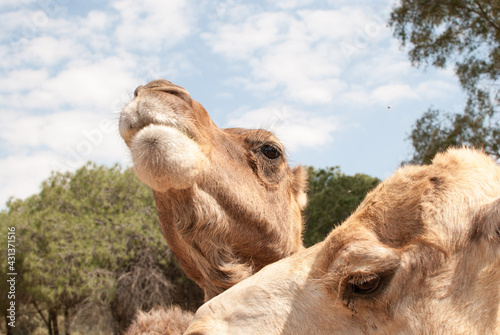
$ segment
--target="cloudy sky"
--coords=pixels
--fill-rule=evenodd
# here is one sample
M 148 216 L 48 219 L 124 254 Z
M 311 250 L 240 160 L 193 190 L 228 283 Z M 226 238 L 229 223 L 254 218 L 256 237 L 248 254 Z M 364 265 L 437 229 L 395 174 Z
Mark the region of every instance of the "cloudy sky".
M 292 165 L 339 166 L 347 174 L 364 173 L 381 178 L 388 177 L 410 153 L 410 143 L 405 140 L 415 120 L 430 106 L 451 111 L 461 111 L 465 100 L 452 70 L 414 69 L 385 22 L 395 0 L 263 0 L 259 1 L 157 0 L 1 0 L 0 5 L 0 195 L 0 209 L 10 196 L 22 198 L 38 192 L 40 183 L 54 171 L 74 170 L 89 160 L 108 165 L 116 164 L 130 165 L 130 157 L 118 134 L 117 123 L 120 109 L 132 98 L 135 87 L 157 78 L 165 78 L 187 89 L 195 99 L 202 103 L 219 127 L 267 128 L 274 131 L 287 147 L 287 154 Z

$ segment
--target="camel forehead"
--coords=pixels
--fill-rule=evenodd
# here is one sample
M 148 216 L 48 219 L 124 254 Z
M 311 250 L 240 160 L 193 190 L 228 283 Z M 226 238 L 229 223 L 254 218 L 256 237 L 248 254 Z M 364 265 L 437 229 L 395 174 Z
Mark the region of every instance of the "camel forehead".
M 500 183 L 500 169 L 491 159 L 482 153 L 461 149 L 463 150 L 452 150 L 445 154 L 438 155 L 432 165 L 403 167 L 369 193 L 352 216 L 328 237 L 331 246 L 330 257 L 333 257 L 349 245 L 359 244 L 365 247 L 379 243 L 384 246 L 400 249 L 404 248 L 417 241 L 432 239 L 441 232 L 444 239 L 459 239 L 458 235 L 444 233 L 468 234 L 468 230 L 472 224 L 467 218 L 481 205 L 497 197 Z M 457 220 L 464 221 L 464 225 L 457 224 Z
M 423 238 L 425 227 L 422 212 L 422 204 L 433 188 L 431 177 L 419 169 L 404 169 L 375 188 L 365 199 L 347 221 L 330 233 L 325 242 L 325 246 L 320 257 L 319 267 L 320 271 L 317 275 L 321 277 L 322 273 L 334 274 L 328 282 L 337 282 L 348 271 L 369 272 L 373 267 L 389 272 L 396 268 L 399 262 L 402 250 L 416 240 Z
M 374 233 L 379 241 L 393 247 L 401 247 L 420 235 L 424 232 L 424 218 L 425 204 L 429 202 L 435 204 L 440 203 L 448 184 L 446 175 L 430 167 L 413 167 L 403 169 L 381 184 L 367 196 L 350 220 L 349 224 Z

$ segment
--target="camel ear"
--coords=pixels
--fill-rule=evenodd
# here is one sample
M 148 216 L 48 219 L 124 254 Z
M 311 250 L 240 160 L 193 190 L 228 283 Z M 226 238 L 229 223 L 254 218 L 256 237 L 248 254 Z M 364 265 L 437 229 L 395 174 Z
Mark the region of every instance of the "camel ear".
M 307 169 L 303 166 L 298 166 L 293 169 L 293 187 L 294 193 L 296 197 L 297 202 L 301 210 L 305 209 L 307 205 L 307 193 L 308 177 L 308 173 Z
M 498 198 L 491 203 L 484 206 L 481 210 L 478 221 L 477 230 L 480 235 L 486 238 L 491 241 L 500 241 L 500 198 Z

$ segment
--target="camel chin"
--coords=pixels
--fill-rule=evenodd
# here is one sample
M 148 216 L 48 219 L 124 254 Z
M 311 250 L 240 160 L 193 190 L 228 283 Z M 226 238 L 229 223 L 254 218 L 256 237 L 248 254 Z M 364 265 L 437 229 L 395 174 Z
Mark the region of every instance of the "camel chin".
M 137 133 L 132 140 L 130 147 L 135 171 L 140 180 L 155 190 L 160 192 L 164 192 L 170 189 L 185 189 L 193 186 L 199 176 L 205 165 L 207 160 L 205 155 L 201 150 L 197 143 L 176 128 L 162 125 L 148 125 Z

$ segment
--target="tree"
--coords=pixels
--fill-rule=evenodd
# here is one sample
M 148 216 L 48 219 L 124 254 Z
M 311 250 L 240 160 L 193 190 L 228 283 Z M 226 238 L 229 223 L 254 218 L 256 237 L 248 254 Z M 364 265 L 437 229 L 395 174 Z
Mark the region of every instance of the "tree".
M 316 169 L 309 166 L 309 188 L 308 197 L 309 199 L 305 214 L 306 220 L 306 230 L 304 236 L 304 242 L 306 246 L 310 246 L 323 240 L 333 228 L 343 222 L 357 207 L 369 191 L 375 187 L 380 181 L 379 179 L 362 174 L 357 174 L 353 176 L 348 176 L 340 172 L 339 167 L 332 167 L 324 169 Z
M 467 110 L 462 114 L 447 114 L 435 109 L 429 108 L 420 119 L 417 120 L 408 138 L 412 143 L 414 151 L 412 159 L 407 163 L 422 164 L 429 164 L 437 152 L 446 150 L 447 148 L 465 145 L 482 149 L 496 159 L 500 159 L 500 127 L 499 123 L 486 115 L 477 113 L 472 110 Z
M 402 46 L 410 46 L 409 57 L 414 66 L 430 65 L 442 68 L 454 62 L 456 74 L 462 87 L 467 95 L 467 100 L 463 113 L 451 114 L 430 108 L 415 124 L 409 138 L 414 148 L 413 163 L 427 163 L 436 153 L 452 145 L 469 145 L 483 148 L 498 159 L 500 155 L 499 149 L 500 143 L 498 113 L 500 102 L 499 80 L 500 72 L 500 2 L 496 0 L 457 0 L 437 1 L 415 0 L 400 0 L 399 5 L 392 10 L 389 22 L 396 36 L 401 42 Z
M 7 211 L 0 213 L 2 231 L 14 225 L 19 241 L 19 269 L 23 270 L 19 278 L 23 294 L 17 303 L 32 306 L 46 325 L 49 334 L 59 334 L 58 315 L 64 315 L 66 335 L 70 333 L 72 317 L 81 309 L 107 306 L 110 310 L 116 301 L 120 301 L 120 308 L 115 308 L 112 313 L 116 321 L 115 333 L 119 333 L 131 322 L 138 308 L 148 309 L 156 305 L 166 305 L 174 303 L 192 306 L 193 302 L 186 303 L 175 291 L 185 291 L 188 285 L 196 304 L 201 304 L 202 294 L 195 284 L 187 280 L 168 248 L 159 228 L 155 205 L 151 190 L 138 180 L 131 169 L 123 170 L 118 166 L 108 168 L 90 163 L 73 173 L 55 173 L 42 184 L 40 193 L 23 200 L 12 200 L 7 203 Z

